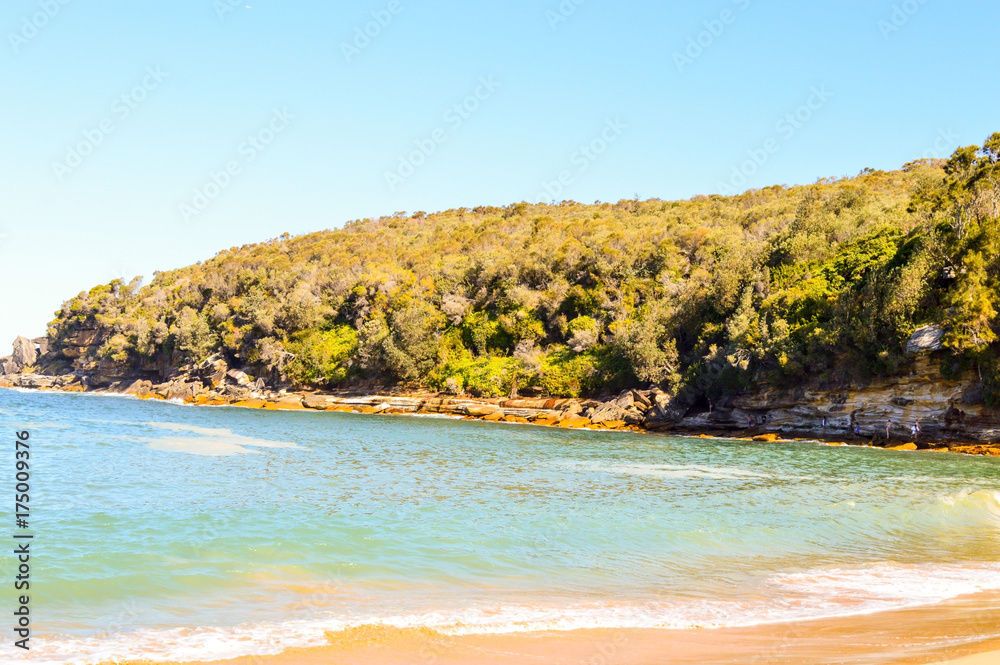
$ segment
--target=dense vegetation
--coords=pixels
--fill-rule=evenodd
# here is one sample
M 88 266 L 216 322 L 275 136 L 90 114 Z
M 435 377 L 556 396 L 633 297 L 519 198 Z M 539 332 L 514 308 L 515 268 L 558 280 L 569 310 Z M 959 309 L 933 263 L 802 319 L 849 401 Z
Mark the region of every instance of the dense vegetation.
M 658 384 L 691 401 L 740 391 L 763 381 L 785 386 L 808 380 L 862 379 L 899 370 L 908 336 L 923 323 L 945 324 L 949 372 L 978 371 L 988 400 L 996 400 L 1000 387 L 997 367 L 1000 296 L 1000 133 L 983 146 L 959 149 L 949 161 L 916 161 L 893 173 L 867 169 L 853 179 L 823 179 L 812 186 L 770 187 L 733 197 L 699 196 L 687 201 L 625 200 L 615 203 L 535 205 L 525 203 L 358 220 L 343 228 L 231 249 L 192 267 L 157 274 L 148 286 L 113 281 L 67 301 L 49 330 L 57 348 L 80 329 L 99 327 L 101 344 L 90 361 L 162 370 L 222 352 L 231 363 L 274 382 L 327 388 L 363 379 L 496 396 L 533 385 L 557 395 L 603 392 L 626 386 Z

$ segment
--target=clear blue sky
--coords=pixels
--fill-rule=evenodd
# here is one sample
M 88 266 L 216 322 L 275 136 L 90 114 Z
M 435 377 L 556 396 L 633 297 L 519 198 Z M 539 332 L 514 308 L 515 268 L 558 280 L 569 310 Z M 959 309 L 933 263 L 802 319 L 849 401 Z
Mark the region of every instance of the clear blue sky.
M 347 220 L 391 213 L 540 200 L 547 184 L 561 198 L 587 202 L 634 197 L 685 198 L 724 189 L 813 182 L 819 177 L 853 175 L 865 167 L 891 169 L 924 155 L 947 156 L 956 146 L 980 143 L 1000 126 L 1000 70 L 990 30 L 1000 23 L 1000 6 L 993 1 L 847 0 L 835 3 L 720 0 L 709 2 L 565 0 L 485 2 L 370 0 L 356 3 L 258 0 L 5 0 L 0 8 L 0 123 L 4 138 L 0 152 L 0 356 L 17 333 L 40 335 L 62 301 L 100 282 L 187 265 L 235 245 L 339 226 Z M 745 182 L 732 171 L 756 154 Z M 356 39 L 374 14 L 386 25 L 368 25 L 370 40 Z

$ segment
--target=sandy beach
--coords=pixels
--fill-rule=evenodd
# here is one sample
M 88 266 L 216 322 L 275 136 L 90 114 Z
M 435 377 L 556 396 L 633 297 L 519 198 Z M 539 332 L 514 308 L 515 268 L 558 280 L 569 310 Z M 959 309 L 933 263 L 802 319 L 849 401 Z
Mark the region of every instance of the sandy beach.
M 332 663 L 355 665 L 468 664 L 511 665 L 524 663 L 618 665 L 700 665 L 792 663 L 796 665 L 993 665 L 1000 662 L 1000 594 L 979 594 L 939 605 L 875 614 L 816 621 L 737 628 L 688 630 L 599 630 L 491 635 L 450 636 L 428 630 L 369 626 L 328 634 L 329 647 L 286 651 L 282 654 L 213 661 L 212 665 L 318 665 Z

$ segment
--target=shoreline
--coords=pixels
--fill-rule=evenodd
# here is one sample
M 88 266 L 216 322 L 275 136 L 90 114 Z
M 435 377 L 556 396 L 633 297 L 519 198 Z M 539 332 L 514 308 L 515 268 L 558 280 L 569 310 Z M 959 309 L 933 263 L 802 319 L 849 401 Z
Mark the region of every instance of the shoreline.
M 734 663 L 766 663 L 793 662 L 797 665 L 826 665 L 847 662 L 863 665 L 994 665 L 1000 661 L 1000 594 L 990 592 L 957 598 L 941 603 L 861 615 L 739 627 L 691 629 L 660 629 L 612 628 L 496 634 L 451 635 L 427 628 L 397 628 L 376 623 L 326 633 L 326 646 L 289 648 L 272 655 L 257 655 L 206 661 L 168 661 L 193 665 L 318 665 L 335 662 L 345 665 L 402 665 L 434 663 L 441 665 L 464 665 L 473 662 L 489 665 L 522 665 L 525 661 L 551 664 L 602 663 L 621 665 L 727 665 Z
M 594 400 L 574 398 L 477 398 L 436 393 L 404 392 L 384 394 L 345 391 L 326 393 L 299 391 L 266 392 L 243 400 L 207 391 L 196 396 L 165 396 L 148 389 L 136 389 L 135 384 L 123 390 L 51 386 L 25 387 L 0 379 L 0 389 L 45 393 L 50 392 L 87 394 L 98 396 L 125 397 L 148 401 L 160 401 L 189 406 L 223 407 L 270 411 L 335 412 L 388 416 L 433 416 L 461 420 L 530 425 L 560 429 L 671 435 L 680 438 L 716 439 L 762 444 L 804 443 L 911 452 L 929 452 L 1000 457 L 1000 442 L 972 442 L 890 441 L 891 445 L 876 445 L 875 441 L 853 435 L 819 434 L 809 433 L 805 436 L 795 436 L 778 426 L 729 431 L 712 427 L 696 428 L 676 425 L 657 429 L 623 421 L 593 422 L 584 412 L 602 404 Z
M 593 401 L 574 398 L 506 399 L 446 396 L 436 393 L 377 394 L 356 392 L 326 393 L 297 392 L 271 393 L 258 399 L 229 399 L 222 396 L 201 395 L 197 397 L 167 398 L 151 392 L 136 394 L 127 391 L 67 389 L 54 387 L 25 388 L 0 381 L 0 388 L 32 392 L 80 393 L 98 396 L 123 397 L 147 401 L 162 401 L 179 405 L 236 408 L 271 411 L 332 412 L 353 413 L 361 415 L 446 417 L 451 419 L 509 424 L 524 424 L 554 428 L 642 434 L 661 434 L 684 438 L 728 440 L 762 444 L 802 443 L 913 452 L 939 452 L 977 456 L 1000 456 L 1000 443 L 964 442 L 933 443 L 921 450 L 913 441 L 891 446 L 874 445 L 871 441 L 852 436 L 833 436 L 783 437 L 779 428 L 752 428 L 743 432 L 730 432 L 714 429 L 672 428 L 668 430 L 654 430 L 620 421 L 594 423 L 573 408 Z M 318 406 L 316 400 L 325 401 L 326 405 Z

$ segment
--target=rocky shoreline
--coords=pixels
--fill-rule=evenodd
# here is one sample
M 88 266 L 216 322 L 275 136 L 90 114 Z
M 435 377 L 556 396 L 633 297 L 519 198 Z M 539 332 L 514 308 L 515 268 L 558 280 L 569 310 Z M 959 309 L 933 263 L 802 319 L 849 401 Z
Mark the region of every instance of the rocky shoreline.
M 44 391 L 79 392 L 130 396 L 146 400 L 167 400 L 198 406 L 231 407 L 283 411 L 348 412 L 377 415 L 440 415 L 499 423 L 518 423 L 569 429 L 658 433 L 742 440 L 770 444 L 797 441 L 820 441 L 835 445 L 857 445 L 900 450 L 920 450 L 1000 457 L 1000 444 L 952 439 L 944 441 L 918 437 L 916 441 L 899 438 L 868 438 L 838 431 L 829 425 L 826 429 L 797 426 L 776 415 L 769 423 L 739 427 L 731 408 L 679 418 L 669 410 L 670 397 L 659 390 L 628 390 L 609 401 L 563 398 L 479 398 L 431 393 L 408 393 L 389 391 L 376 393 L 271 391 L 253 384 L 245 374 L 237 370 L 225 372 L 225 378 L 211 388 L 187 378 L 157 385 L 139 379 L 126 386 L 119 384 L 103 389 L 88 389 L 74 374 L 56 377 L 31 374 L 0 377 L 0 388 L 20 388 Z
M 271 410 L 338 411 L 371 414 L 437 414 L 495 422 L 524 423 L 561 428 L 663 433 L 750 440 L 768 443 L 797 440 L 812 440 L 904 450 L 930 450 L 1000 457 L 1000 411 L 983 406 L 977 398 L 978 385 L 973 378 L 947 379 L 940 374 L 935 337 L 919 330 L 908 369 L 896 377 L 860 386 L 844 385 L 812 386 L 779 391 L 766 387 L 714 403 L 691 406 L 655 387 L 646 390 L 634 389 L 600 399 L 559 398 L 540 395 L 486 398 L 412 390 L 367 388 L 325 392 L 276 389 L 229 365 L 220 355 L 172 370 L 166 379 L 156 383 L 146 378 L 123 378 L 110 381 L 83 370 L 64 374 L 40 373 L 34 363 L 45 354 L 45 340 L 17 339 L 12 357 L 0 359 L 0 387 L 129 395 L 141 399 L 170 400 L 194 405 L 227 406 Z

